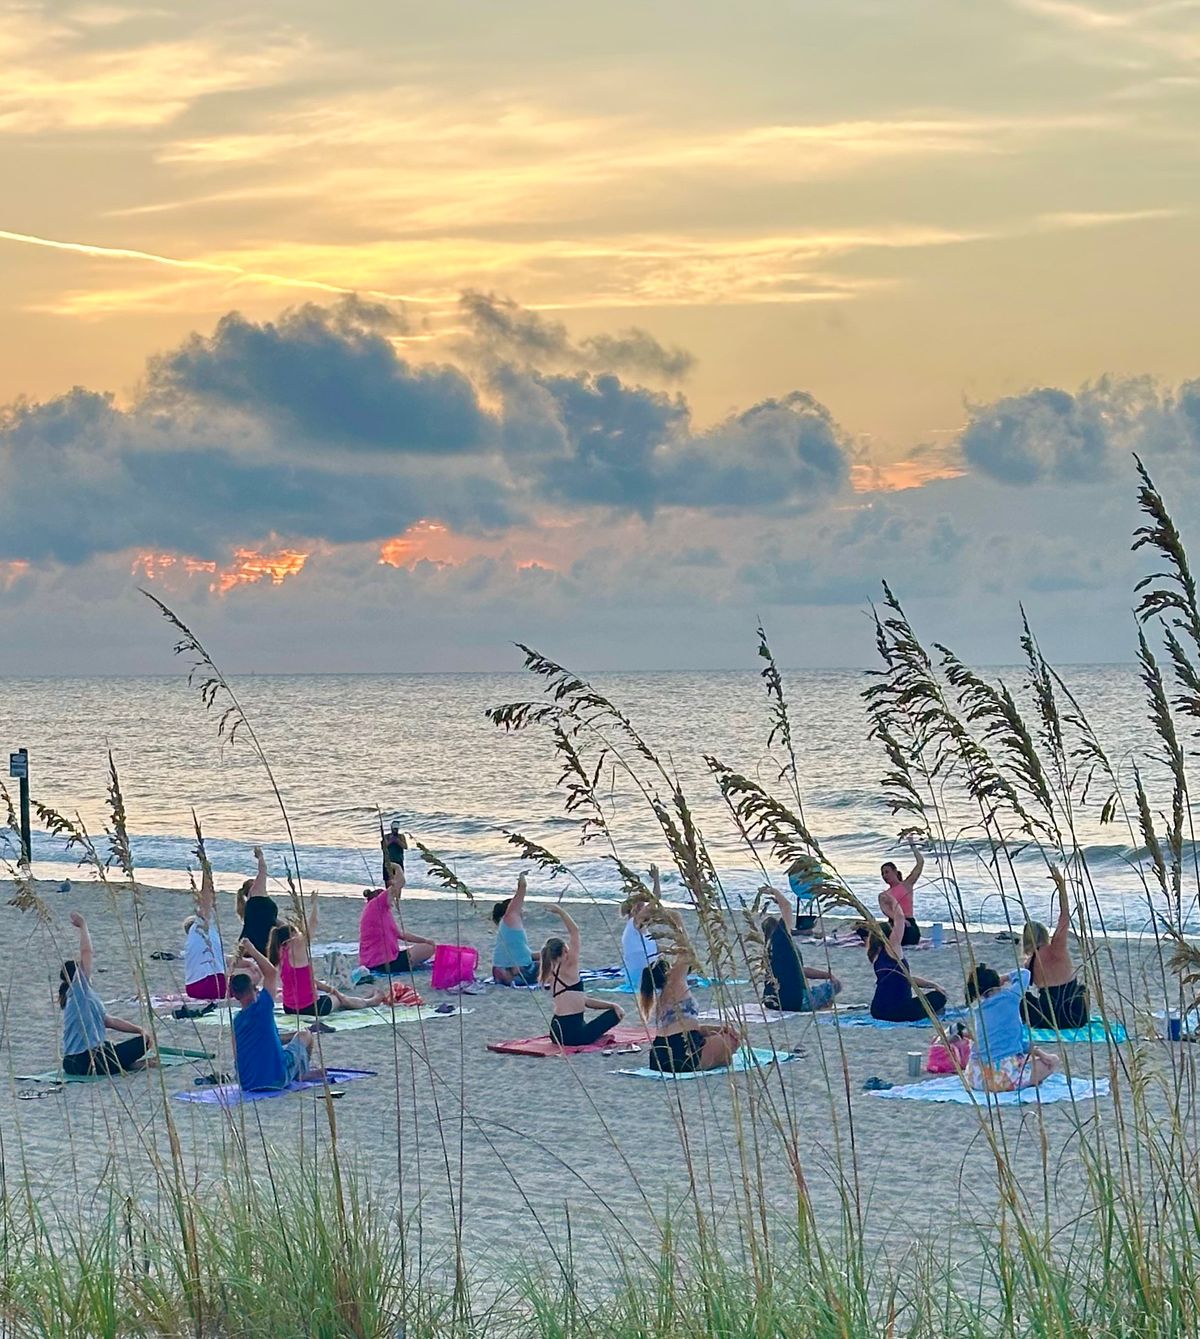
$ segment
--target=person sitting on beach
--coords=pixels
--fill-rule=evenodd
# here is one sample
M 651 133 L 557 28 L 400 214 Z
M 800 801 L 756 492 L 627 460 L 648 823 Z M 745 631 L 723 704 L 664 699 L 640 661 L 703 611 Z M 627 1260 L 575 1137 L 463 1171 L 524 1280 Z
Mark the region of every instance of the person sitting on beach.
M 1071 922 L 1066 881 L 1059 881 L 1059 914 L 1053 936 L 1042 923 L 1032 922 L 1025 925 L 1022 937 L 1023 949 L 1028 956 L 1026 966 L 1037 993 L 1027 992 L 1022 1001 L 1022 1012 L 1028 1027 L 1061 1030 L 1087 1027 L 1090 1019 L 1090 1000 L 1086 985 L 1077 979 L 1069 945 Z
M 388 976 L 411 972 L 412 968 L 433 956 L 436 946 L 433 941 L 405 931 L 397 918 L 406 881 L 403 866 L 393 864 L 388 866 L 388 883 L 386 889 L 365 890 L 367 901 L 360 916 L 359 937 L 359 963 L 373 975 Z
M 662 955 L 643 970 L 639 993 L 639 1005 L 643 1018 L 654 1033 L 648 1062 L 651 1069 L 668 1073 L 683 1073 L 713 1069 L 729 1065 L 743 1040 L 735 1028 L 726 1024 L 700 1024 L 698 1007 L 688 985 L 689 960 L 686 954 L 680 954 L 669 966 Z
M 183 928 L 185 932 L 184 959 L 185 994 L 192 999 L 211 1002 L 225 999 L 227 995 L 226 963 L 215 911 L 215 892 L 210 869 L 206 866 L 204 870 L 195 913 L 184 921 Z
M 1028 1043 L 1025 1038 L 1021 1009 L 1023 994 L 1030 982 L 1030 973 L 1023 968 L 1004 976 L 980 962 L 966 977 L 966 999 L 971 1008 L 972 1050 L 966 1073 L 968 1085 L 977 1091 L 1006 1092 L 1039 1085 L 1059 1068 L 1059 1057 Z
M 880 898 L 880 906 L 888 917 L 893 913 L 884 908 L 884 898 L 890 896 L 897 905 L 904 922 L 903 947 L 912 947 L 921 941 L 921 932 L 914 916 L 914 887 L 924 868 L 924 857 L 917 848 L 914 838 L 910 838 L 909 844 L 915 863 L 907 876 L 903 876 L 895 862 L 885 862 L 881 867 L 881 875 L 886 887 Z
M 384 997 L 378 991 L 369 996 L 350 996 L 329 983 L 317 978 L 311 960 L 311 936 L 316 930 L 319 916 L 318 895 L 315 889 L 311 896 L 306 924 L 302 927 L 278 923 L 272 931 L 266 958 L 278 968 L 283 1008 L 289 1014 L 322 1017 L 338 1010 L 364 1009 L 383 1002 Z
M 279 986 L 279 969 L 247 938 L 240 943 L 242 956 L 230 976 L 230 992 L 240 1006 L 233 1018 L 233 1048 L 236 1071 L 241 1088 L 248 1091 L 281 1089 L 302 1078 L 319 1076 L 312 1070 L 313 1035 L 309 1032 L 289 1033 L 281 1037 L 275 1018 L 275 999 Z
M 496 928 L 496 939 L 493 952 L 492 969 L 493 980 L 502 985 L 535 985 L 538 979 L 539 970 L 529 943 L 523 919 L 523 911 L 527 890 L 526 876 L 523 872 L 518 879 L 514 895 L 495 903 L 492 908 L 492 918 Z
M 266 895 L 267 871 L 264 855 L 261 847 L 257 846 L 252 850 L 258 866 L 255 877 L 244 882 L 237 895 L 236 912 L 243 919 L 239 939 L 248 939 L 262 954 L 266 954 L 271 930 L 278 921 L 278 907 L 274 900 Z
M 58 1000 L 63 1016 L 62 1068 L 67 1075 L 115 1075 L 141 1068 L 147 1063 L 152 1034 L 136 1024 L 107 1014 L 103 1003 L 92 984 L 94 953 L 86 921 L 80 913 L 72 912 L 70 922 L 79 931 L 79 951 L 77 960 L 65 960 L 60 970 Z M 129 1034 L 129 1039 L 115 1044 L 107 1041 L 106 1030 Z
M 793 938 L 793 910 L 789 896 L 769 885 L 763 885 L 759 892 L 774 899 L 779 914 L 768 914 L 763 918 L 762 931 L 767 954 L 767 977 L 764 983 L 762 1001 L 765 1008 L 785 1012 L 811 1012 L 830 1007 L 842 988 L 842 983 L 832 972 L 805 966 Z
M 626 921 L 621 937 L 621 957 L 627 983 L 632 991 L 639 990 L 642 978 L 642 973 L 659 955 L 658 945 L 653 935 L 646 931 L 652 908 L 650 903 L 639 897 L 626 899 L 621 905 L 620 910 Z M 649 870 L 654 898 L 661 905 L 661 886 L 660 873 L 657 865 L 652 865 Z
M 392 820 L 389 835 L 381 838 L 381 846 L 383 854 L 383 879 L 385 887 L 389 881 L 389 866 L 397 866 L 403 871 L 405 858 L 405 853 L 408 848 L 407 840 L 400 830 L 399 820 Z
M 584 1046 L 592 1044 L 614 1028 L 621 1021 L 624 1011 L 619 1007 L 586 995 L 580 976 L 581 945 L 579 927 L 564 908 L 556 905 L 549 909 L 563 921 L 567 934 L 567 940 L 557 937 L 548 938 L 541 951 L 539 979 L 544 989 L 550 990 L 553 1014 L 550 1025 L 550 1037 L 561 1046 Z M 584 1018 L 586 1008 L 600 1010 L 591 1019 Z
M 906 923 L 902 908 L 895 898 L 886 892 L 881 895 L 881 906 L 889 920 L 885 929 L 874 926 L 867 940 L 867 953 L 875 972 L 876 984 L 870 1010 L 871 1016 L 882 1021 L 899 1022 L 918 1022 L 943 1012 L 947 1003 L 946 993 L 933 982 L 911 974 L 902 950 Z M 914 985 L 920 993 L 914 994 Z

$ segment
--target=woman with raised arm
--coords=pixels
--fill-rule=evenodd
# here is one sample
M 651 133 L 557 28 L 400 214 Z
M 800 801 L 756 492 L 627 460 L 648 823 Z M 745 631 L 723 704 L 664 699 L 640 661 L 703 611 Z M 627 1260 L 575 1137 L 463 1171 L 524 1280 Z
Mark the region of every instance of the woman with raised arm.
M 529 943 L 523 917 L 523 911 L 527 890 L 526 874 L 522 873 L 518 879 L 514 895 L 495 903 L 492 908 L 492 918 L 496 928 L 496 939 L 493 952 L 492 969 L 493 980 L 502 985 L 535 985 L 538 978 L 538 967 Z
M 311 960 L 311 937 L 316 931 L 319 917 L 318 892 L 313 890 L 305 926 L 301 927 L 278 923 L 271 932 L 266 958 L 278 968 L 281 1003 L 285 1012 L 296 1016 L 307 1015 L 319 1018 L 338 1010 L 367 1008 L 381 1002 L 380 994 L 374 993 L 370 996 L 352 996 L 317 978 Z
M 274 900 L 266 895 L 267 871 L 264 855 L 260 846 L 254 846 L 253 853 L 258 866 L 255 877 L 244 882 L 238 892 L 236 906 L 237 915 L 243 919 L 239 939 L 248 939 L 260 953 L 266 954 L 271 931 L 278 922 L 278 907 Z
M 898 906 L 904 925 L 902 944 L 906 948 L 921 942 L 921 932 L 914 915 L 914 887 L 924 868 L 924 859 L 912 837 L 909 844 L 915 862 L 907 876 L 903 876 L 894 861 L 885 862 L 881 867 L 881 875 L 887 888 L 880 898 L 880 905 L 887 916 L 893 914 L 884 907 L 884 898 L 890 895 Z
M 591 997 L 585 993 L 580 974 L 581 940 L 578 926 L 565 909 L 556 905 L 549 909 L 563 921 L 568 938 L 550 937 L 541 950 L 539 979 L 544 989 L 550 990 L 552 1006 L 550 1033 L 552 1039 L 562 1046 L 583 1046 L 592 1044 L 614 1028 L 624 1016 L 622 1008 Z M 584 1016 L 587 1007 L 600 1011 L 589 1019 Z
M 76 1076 L 92 1074 L 118 1075 L 145 1066 L 152 1035 L 137 1024 L 107 1014 L 103 1003 L 92 984 L 94 953 L 86 921 L 80 913 L 72 912 L 70 922 L 79 931 L 79 952 L 77 960 L 66 960 L 61 966 L 58 998 L 63 1017 L 62 1067 L 65 1073 Z M 127 1040 L 114 1044 L 107 1041 L 106 1030 L 130 1035 Z
M 890 893 L 884 892 L 880 898 L 881 907 L 888 918 L 885 936 L 877 926 L 868 934 L 867 955 L 875 971 L 876 983 L 870 1010 L 871 1016 L 882 1021 L 899 1022 L 918 1022 L 943 1012 L 947 1004 L 947 995 L 936 983 L 911 974 L 903 950 L 903 940 L 906 923 L 901 906 Z
M 1053 936 L 1042 923 L 1032 922 L 1025 924 L 1022 937 L 1023 948 L 1027 956 L 1026 967 L 1037 993 L 1027 990 L 1022 1001 L 1022 1013 L 1029 1027 L 1060 1030 L 1087 1027 L 1090 1019 L 1090 1000 L 1086 985 L 1077 979 L 1069 944 L 1071 921 L 1066 882 L 1060 876 L 1058 880 L 1059 914 Z
M 683 952 L 669 965 L 662 955 L 643 970 L 639 994 L 639 1006 L 645 1022 L 655 1033 L 648 1062 L 651 1069 L 667 1073 L 684 1073 L 713 1069 L 728 1065 L 740 1047 L 743 1038 L 736 1029 L 726 1024 L 701 1024 L 698 1019 L 699 1009 L 688 985 L 689 958 Z
M 437 947 L 433 941 L 406 931 L 399 918 L 402 894 L 407 881 L 402 866 L 391 864 L 387 889 L 367 890 L 363 895 L 368 899 L 360 916 L 359 939 L 359 962 L 374 976 L 390 976 L 408 972 L 416 965 L 432 957 Z
M 185 993 L 192 999 L 211 1002 L 225 999 L 227 995 L 226 963 L 215 911 L 215 892 L 210 868 L 205 866 L 195 914 L 184 920 L 183 927 L 186 935 L 184 949 Z
M 831 1006 L 842 988 L 842 982 L 830 971 L 806 967 L 793 937 L 794 915 L 790 897 L 769 885 L 759 888 L 762 895 L 771 897 L 776 903 L 777 913 L 763 916 L 762 931 L 767 954 L 767 978 L 764 984 L 762 1001 L 765 1008 L 777 1011 L 794 1012 L 816 1011 Z

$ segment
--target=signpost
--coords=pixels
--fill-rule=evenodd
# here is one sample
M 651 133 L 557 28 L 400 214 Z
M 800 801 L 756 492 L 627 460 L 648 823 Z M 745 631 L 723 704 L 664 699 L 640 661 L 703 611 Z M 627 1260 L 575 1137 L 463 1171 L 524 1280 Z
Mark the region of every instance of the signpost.
M 10 777 L 19 781 L 20 821 L 21 825 L 21 861 L 27 868 L 31 866 L 31 831 L 28 750 L 24 747 L 10 754 Z

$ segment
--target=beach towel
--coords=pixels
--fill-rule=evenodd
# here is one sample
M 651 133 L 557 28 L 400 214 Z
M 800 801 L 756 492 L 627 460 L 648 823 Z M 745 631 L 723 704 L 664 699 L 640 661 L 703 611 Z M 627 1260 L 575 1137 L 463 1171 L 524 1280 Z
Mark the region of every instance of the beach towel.
M 408 1024 L 433 1021 L 458 1016 L 472 1011 L 450 1006 L 444 1010 L 427 1007 L 396 1007 L 376 1006 L 368 1009 L 339 1011 L 323 1016 L 319 1021 L 333 1032 L 349 1031 L 389 1024 Z M 310 1015 L 297 1016 L 275 1009 L 276 1024 L 286 1028 L 305 1030 L 316 1020 Z M 230 1019 L 217 1013 L 188 1020 L 192 1024 L 230 1026 Z
M 227 1084 L 194 1091 L 177 1092 L 171 1095 L 180 1102 L 228 1107 L 283 1097 L 292 1093 L 312 1089 L 323 1089 L 326 1083 L 332 1086 L 376 1076 L 374 1071 L 342 1069 L 327 1069 L 325 1078 L 309 1078 L 296 1081 L 282 1089 L 270 1090 L 244 1091 L 236 1084 Z
M 984 1106 L 991 1104 L 1001 1106 L 1045 1104 L 1067 1101 L 1078 1101 L 1109 1095 L 1110 1083 L 1108 1078 L 1100 1078 L 1094 1081 L 1076 1077 L 1068 1080 L 1064 1074 L 1053 1074 L 1039 1087 L 1003 1093 L 977 1092 L 966 1087 L 958 1076 L 935 1079 L 871 1092 L 872 1097 L 887 1099 Z
M 489 1043 L 486 1049 L 501 1054 L 543 1057 L 552 1056 L 569 1056 L 583 1053 L 596 1052 L 634 1045 L 647 1046 L 654 1039 L 643 1027 L 622 1027 L 618 1026 L 593 1043 L 583 1046 L 561 1046 L 548 1035 Z
M 58 1068 L 35 1074 L 20 1074 L 14 1076 L 17 1082 L 51 1084 L 98 1082 L 122 1078 L 127 1074 L 96 1074 L 70 1075 Z M 197 1059 L 212 1059 L 207 1053 L 173 1053 L 165 1051 L 160 1054 L 160 1065 L 165 1068 L 186 1065 Z M 153 1072 L 142 1070 L 133 1070 L 126 1073 Z
M 821 947 L 864 949 L 864 941 L 859 935 L 843 931 L 832 936 L 828 936 L 824 939 L 804 940 L 818 951 Z M 905 954 L 927 950 L 937 947 L 956 946 L 959 942 L 957 936 L 946 935 L 940 946 L 935 946 L 928 935 L 915 945 L 907 945 L 903 950 Z
M 751 1001 L 741 1005 L 732 1005 L 726 1010 L 711 1009 L 700 1012 L 698 1016 L 700 1021 L 761 1023 L 769 1025 L 789 1020 L 805 1020 L 814 1017 L 813 1011 L 779 1011 L 768 1009 L 759 1002 Z
M 708 1070 L 677 1073 L 668 1073 L 646 1067 L 620 1069 L 615 1072 L 626 1076 L 667 1082 L 699 1079 L 757 1069 L 794 1059 L 794 1055 L 765 1048 L 754 1048 L 744 1047 L 736 1054 L 731 1065 Z

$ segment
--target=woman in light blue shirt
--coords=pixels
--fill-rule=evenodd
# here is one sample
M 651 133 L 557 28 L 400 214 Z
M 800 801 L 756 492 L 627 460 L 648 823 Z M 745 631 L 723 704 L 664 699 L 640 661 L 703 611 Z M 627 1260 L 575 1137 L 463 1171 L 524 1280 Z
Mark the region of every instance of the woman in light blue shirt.
M 106 1014 L 104 1005 L 91 983 L 94 955 L 87 924 L 82 915 L 73 911 L 70 921 L 79 931 L 80 943 L 78 960 L 66 960 L 61 967 L 58 995 L 63 1017 L 63 1071 L 72 1075 L 102 1074 L 115 1075 L 143 1066 L 151 1041 L 150 1034 L 136 1024 Z M 114 1045 L 106 1040 L 106 1029 L 131 1034 L 129 1039 Z
M 1003 976 L 981 962 L 966 977 L 966 999 L 971 1009 L 973 1044 L 966 1075 L 970 1087 L 979 1091 L 1008 1092 L 1039 1085 L 1060 1067 L 1059 1056 L 1030 1045 L 1026 1038 L 1020 1005 L 1031 977 L 1025 968 Z
M 519 877 L 515 894 L 493 905 L 492 916 L 497 932 L 493 956 L 493 980 L 504 985 L 534 985 L 538 978 L 538 968 L 531 950 L 523 920 L 523 910 L 527 889 L 526 875 L 522 873 Z

